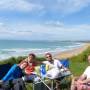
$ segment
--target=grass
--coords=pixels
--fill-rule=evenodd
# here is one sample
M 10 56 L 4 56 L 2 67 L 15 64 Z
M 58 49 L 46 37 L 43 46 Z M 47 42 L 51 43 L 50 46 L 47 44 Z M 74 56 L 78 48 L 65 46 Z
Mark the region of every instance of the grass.
M 84 71 L 88 64 L 87 62 L 76 62 L 70 61 L 70 69 L 73 75 L 76 76 L 80 76 Z
M 70 60 L 70 69 L 73 74 L 73 75 L 77 76 L 81 75 L 84 71 L 85 69 L 89 64 L 87 60 L 88 55 L 90 55 L 90 47 L 88 47 L 85 51 L 80 54 L 76 56 L 71 57 Z
M 3 64 L 11 64 L 12 65 L 16 63 L 17 65 L 19 63 L 26 58 L 28 57 L 26 56 L 20 56 L 18 57 L 11 57 L 7 59 L 4 60 L 0 60 L 0 65 Z M 36 57 L 36 60 L 39 62 L 44 61 L 46 59 L 43 57 Z

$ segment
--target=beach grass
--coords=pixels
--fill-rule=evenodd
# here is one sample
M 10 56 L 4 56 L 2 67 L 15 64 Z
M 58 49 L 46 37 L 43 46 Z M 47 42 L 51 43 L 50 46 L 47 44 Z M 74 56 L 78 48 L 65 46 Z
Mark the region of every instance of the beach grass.
M 73 75 L 77 76 L 82 74 L 85 69 L 89 64 L 87 60 L 88 55 L 90 55 L 90 48 L 89 46 L 86 50 L 76 56 L 71 57 L 70 60 L 70 69 L 73 74 Z
M 11 57 L 7 59 L 3 60 L 0 60 L 0 65 L 3 64 L 10 64 L 11 65 L 20 63 L 20 62 L 26 58 L 28 57 L 26 56 L 21 56 L 17 57 Z M 36 60 L 41 62 L 46 60 L 45 59 L 44 57 L 43 57 L 36 57 Z
M 85 69 L 88 65 L 88 63 L 86 62 L 76 62 L 70 61 L 70 70 L 74 76 L 79 76 L 83 73 Z

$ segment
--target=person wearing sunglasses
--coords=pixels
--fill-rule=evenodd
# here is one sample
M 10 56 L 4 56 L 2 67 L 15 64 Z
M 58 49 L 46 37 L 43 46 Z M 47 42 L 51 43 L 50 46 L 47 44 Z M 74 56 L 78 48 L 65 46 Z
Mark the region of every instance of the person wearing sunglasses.
M 63 66 L 60 62 L 59 60 L 55 59 L 54 60 L 51 53 L 46 53 L 45 55 L 46 61 L 44 61 L 42 62 L 46 65 L 46 69 L 47 71 L 46 76 L 48 76 L 52 78 L 57 78 L 60 72 L 64 70 L 64 71 L 67 70 L 69 70 Z
M 60 60 L 56 59 L 53 58 L 51 53 L 46 53 L 45 55 L 46 61 L 42 61 L 44 62 L 42 63 L 46 65 L 46 76 L 44 77 L 55 80 L 56 82 L 56 90 L 60 90 L 60 82 L 57 80 L 60 80 L 61 76 L 64 75 L 62 72 L 67 71 L 69 70 L 61 64 Z

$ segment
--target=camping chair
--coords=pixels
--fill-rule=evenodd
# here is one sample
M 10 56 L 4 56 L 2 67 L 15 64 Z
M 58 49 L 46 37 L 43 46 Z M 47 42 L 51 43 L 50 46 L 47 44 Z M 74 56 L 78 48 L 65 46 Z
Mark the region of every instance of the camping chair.
M 63 77 L 63 75 L 59 78 L 57 78 L 58 85 L 60 86 L 60 90 L 65 90 L 63 89 L 67 88 L 67 90 L 70 90 L 70 87 L 72 74 L 71 72 L 69 73 L 68 71 Z M 68 68 L 69 70 L 69 66 L 70 64 L 69 59 L 64 59 L 60 60 L 60 61 L 64 67 Z

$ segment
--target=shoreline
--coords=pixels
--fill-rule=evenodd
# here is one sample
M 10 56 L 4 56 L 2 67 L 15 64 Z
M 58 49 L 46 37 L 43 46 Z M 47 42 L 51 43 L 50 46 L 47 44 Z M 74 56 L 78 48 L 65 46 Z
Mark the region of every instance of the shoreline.
M 70 49 L 63 51 L 57 50 L 59 51 L 54 52 L 50 52 L 53 56 L 53 58 L 61 59 L 65 58 L 69 58 L 73 56 L 77 55 L 81 53 L 85 50 L 88 49 L 86 48 L 90 46 L 90 43 L 85 43 L 83 44 L 82 44 L 78 47 L 73 48 L 71 47 Z M 22 55 L 12 56 L 5 58 L 2 59 L 1 57 L 0 61 L 8 59 L 12 57 L 26 56 L 29 54 L 25 55 Z M 45 53 L 48 53 L 46 52 L 42 54 L 36 54 L 36 56 L 40 57 L 44 57 Z M 49 52 L 49 51 L 48 50 L 48 52 Z
M 74 49 L 69 50 L 58 53 L 53 55 L 54 58 L 58 59 L 71 58 L 73 56 L 75 56 L 81 53 L 85 50 L 90 46 L 90 43 L 86 43 L 82 46 L 78 47 Z

